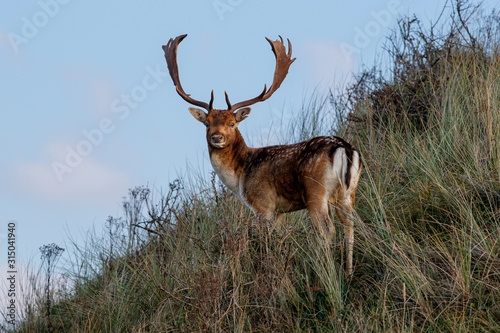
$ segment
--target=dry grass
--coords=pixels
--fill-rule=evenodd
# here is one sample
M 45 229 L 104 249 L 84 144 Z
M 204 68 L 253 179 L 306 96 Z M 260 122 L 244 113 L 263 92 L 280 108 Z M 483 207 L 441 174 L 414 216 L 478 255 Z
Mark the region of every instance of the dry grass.
M 463 20 L 470 11 L 461 1 L 453 13 L 451 32 L 439 35 L 422 29 L 415 20 L 401 21 L 401 34 L 392 38 L 393 68 L 389 76 L 375 75 L 376 70 L 362 76 L 346 95 L 333 97 L 328 104 L 322 99 L 313 103 L 315 119 L 344 114 L 337 126 L 337 132 L 353 141 L 363 154 L 365 166 L 357 194 L 355 230 L 354 276 L 345 280 L 340 227 L 335 248 L 325 248 L 313 229 L 306 212 L 290 214 L 283 229 L 275 230 L 253 216 L 238 200 L 215 181 L 196 180 L 188 190 L 177 181 L 157 200 L 144 188 L 135 189 L 127 200 L 125 220 L 110 219 L 107 236 L 90 238 L 88 247 L 76 251 L 72 274 L 75 288 L 53 307 L 52 320 L 54 328 L 62 332 L 379 332 L 491 332 L 500 330 L 500 54 L 497 42 L 500 22 L 495 12 L 482 21 L 485 25 L 474 28 L 473 17 Z M 43 322 L 34 314 L 27 316 L 19 331 L 44 331 Z M 318 130 L 309 128 L 310 117 L 304 116 L 299 124 L 292 124 L 291 131 L 298 137 Z

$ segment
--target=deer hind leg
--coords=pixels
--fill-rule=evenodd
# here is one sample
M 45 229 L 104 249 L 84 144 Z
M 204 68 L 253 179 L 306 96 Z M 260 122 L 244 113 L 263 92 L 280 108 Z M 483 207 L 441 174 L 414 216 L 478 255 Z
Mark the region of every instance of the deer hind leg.
M 310 215 L 312 222 L 323 237 L 325 241 L 326 245 L 330 245 L 335 235 L 335 229 L 333 224 L 330 218 L 328 208 L 328 202 L 325 198 L 325 195 L 321 195 L 321 191 L 319 191 L 310 196 L 306 202 L 306 206 Z
M 311 217 L 311 220 L 325 240 L 325 243 L 328 247 L 331 243 L 335 235 L 335 229 L 333 226 L 328 213 L 328 207 L 326 204 L 325 207 L 317 208 L 308 208 L 309 213 Z
M 354 194 L 339 202 L 338 202 L 335 209 L 338 216 L 344 228 L 345 241 L 346 251 L 346 275 L 349 276 L 352 274 L 353 268 L 353 253 L 354 235 L 352 215 L 353 210 Z

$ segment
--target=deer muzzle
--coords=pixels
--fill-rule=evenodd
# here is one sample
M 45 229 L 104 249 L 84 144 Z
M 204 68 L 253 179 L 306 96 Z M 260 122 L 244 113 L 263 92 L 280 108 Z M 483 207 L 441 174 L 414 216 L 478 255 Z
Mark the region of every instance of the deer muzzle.
M 210 138 L 211 140 L 211 145 L 217 148 L 223 148 L 226 140 L 225 141 L 225 136 L 221 133 L 217 132 L 213 134 L 212 134 Z

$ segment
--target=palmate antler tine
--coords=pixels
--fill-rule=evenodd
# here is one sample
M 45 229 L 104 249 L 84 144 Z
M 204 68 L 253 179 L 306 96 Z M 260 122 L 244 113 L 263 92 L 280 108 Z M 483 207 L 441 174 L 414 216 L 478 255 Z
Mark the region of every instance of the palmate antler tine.
M 228 110 L 232 109 L 230 108 L 232 107 L 230 102 L 229 99 L 227 92 L 226 90 L 225 93 L 225 98 L 227 105 Z
M 287 38 L 289 50 L 287 54 L 283 41 L 283 38 L 279 35 L 280 41 L 276 40 L 274 42 L 267 38 L 266 39 L 271 45 L 273 52 L 276 57 L 276 69 L 274 74 L 273 83 L 265 95 L 266 99 L 270 97 L 280 86 L 287 74 L 290 66 L 297 58 L 291 59 L 292 49 L 291 42 Z
M 233 105 L 230 109 L 234 111 L 240 108 L 254 104 L 258 102 L 264 101 L 270 97 L 278 89 L 285 78 L 288 72 L 290 65 L 297 59 L 295 58 L 291 59 L 292 51 L 292 47 L 291 43 L 287 38 L 288 44 L 288 53 L 286 52 L 286 48 L 283 42 L 283 39 L 280 35 L 280 40 L 272 41 L 266 37 L 266 40 L 270 43 L 271 47 L 276 59 L 276 66 L 274 75 L 273 82 L 268 91 L 266 85 L 264 89 L 260 95 L 252 99 L 237 103 L 238 104 Z M 226 97 L 226 103 L 228 100 Z
M 211 93 L 211 98 L 208 106 L 210 107 L 206 110 L 208 111 L 211 111 L 213 108 L 214 94 L 214 90 L 212 90 Z
M 167 44 L 162 46 L 170 75 L 176 88 L 177 93 L 187 102 L 194 105 L 201 107 L 209 111 L 212 109 L 213 99 L 213 92 L 212 90 L 211 100 L 209 104 L 191 98 L 189 94 L 185 93 L 180 82 L 178 70 L 177 59 L 177 48 L 179 44 L 188 34 L 184 34 L 179 36 L 174 39 L 171 38 Z

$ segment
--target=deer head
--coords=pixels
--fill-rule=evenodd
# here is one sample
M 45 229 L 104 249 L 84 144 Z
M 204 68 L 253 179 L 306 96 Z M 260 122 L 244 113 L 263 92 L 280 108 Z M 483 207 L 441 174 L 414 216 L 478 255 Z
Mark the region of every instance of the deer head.
M 177 48 L 179 44 L 188 34 L 185 34 L 169 40 L 168 44 L 163 46 L 164 51 L 170 75 L 176 88 L 178 94 L 187 102 L 193 105 L 203 108 L 206 112 L 201 109 L 192 107 L 189 108 L 190 113 L 199 121 L 207 127 L 207 141 L 210 147 L 217 149 L 222 149 L 231 146 L 240 136 L 237 126 L 242 121 L 248 116 L 251 110 L 248 106 L 268 99 L 280 86 L 287 74 L 290 66 L 296 59 L 291 59 L 292 47 L 288 39 L 288 54 L 280 35 L 280 40 L 272 41 L 266 38 L 269 43 L 276 58 L 276 65 L 273 82 L 269 89 L 265 86 L 261 94 L 251 99 L 231 105 L 227 92 L 225 92 L 225 98 L 227 105 L 227 110 L 221 110 L 213 109 L 213 105 L 214 95 L 212 90 L 211 98 L 209 103 L 202 102 L 191 98 L 189 94 L 185 93 L 180 82 L 177 63 Z

